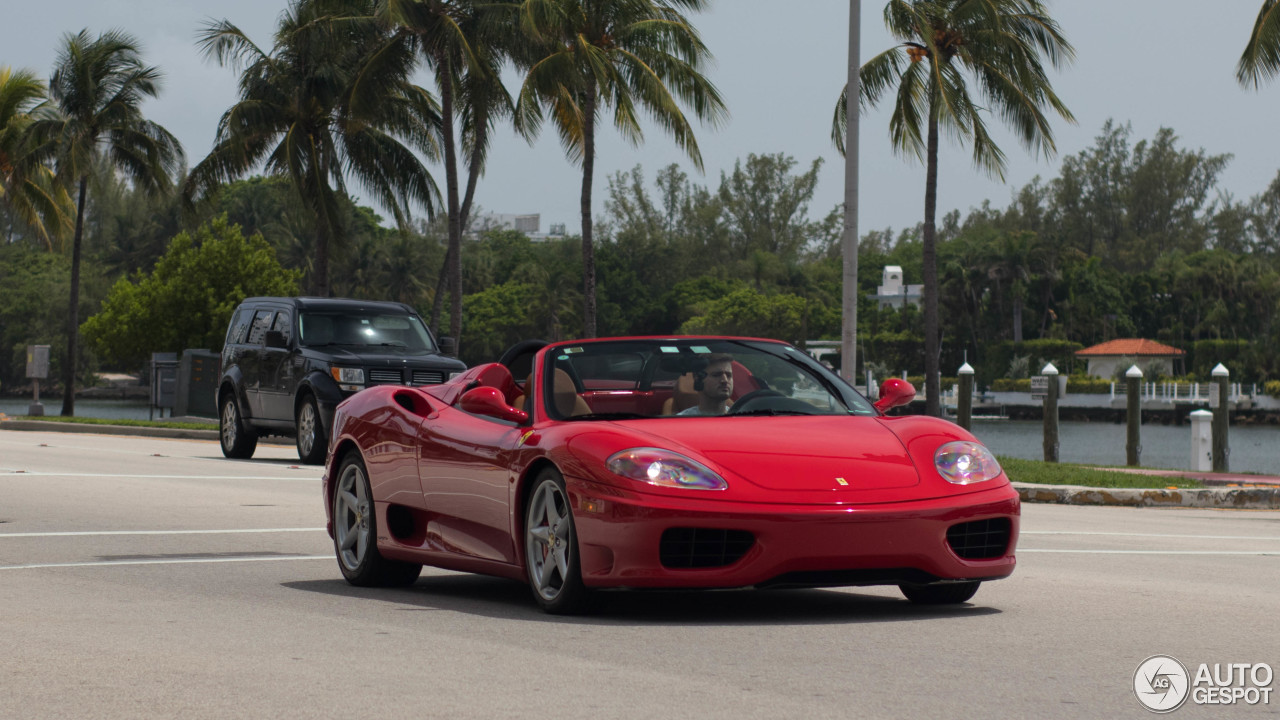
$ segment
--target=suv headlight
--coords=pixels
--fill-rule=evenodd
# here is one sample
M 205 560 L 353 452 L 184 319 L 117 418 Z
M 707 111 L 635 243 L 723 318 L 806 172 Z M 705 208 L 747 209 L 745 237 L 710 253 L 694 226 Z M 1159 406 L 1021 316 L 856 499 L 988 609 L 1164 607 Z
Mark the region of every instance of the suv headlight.
M 1000 475 L 1001 469 L 994 455 L 981 444 L 973 441 L 954 441 L 940 446 L 935 453 L 935 466 L 940 475 L 950 483 L 965 485 L 994 479 Z
M 331 375 L 338 384 L 343 391 L 357 391 L 362 389 L 365 382 L 364 372 L 362 368 L 352 368 L 333 366 L 330 370 Z
M 605 465 L 612 472 L 623 477 L 661 487 L 707 490 L 723 490 L 728 488 L 727 482 L 716 473 L 705 466 L 689 458 L 674 452 L 657 448 L 641 447 L 621 451 L 611 456 Z

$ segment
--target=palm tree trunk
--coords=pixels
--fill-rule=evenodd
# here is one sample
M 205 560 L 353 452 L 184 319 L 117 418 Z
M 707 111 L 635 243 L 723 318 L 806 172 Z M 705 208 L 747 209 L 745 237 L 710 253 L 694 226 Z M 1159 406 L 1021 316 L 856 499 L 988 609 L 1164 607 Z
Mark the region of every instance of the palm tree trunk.
M 329 297 L 328 271 L 329 267 L 329 255 L 331 240 L 331 235 L 328 214 L 321 212 L 317 218 L 315 256 L 313 268 L 313 276 L 311 280 L 312 294 L 317 297 Z
M 64 365 L 64 380 L 63 401 L 60 415 L 65 416 L 74 416 L 75 394 L 78 352 L 78 313 L 82 243 L 88 176 L 86 175 L 80 178 L 76 222 L 73 240 L 73 252 L 70 285 L 70 295 L 67 328 L 67 353 Z
M 437 78 L 441 94 L 442 137 L 444 148 L 448 210 L 448 239 L 449 247 L 446 258 L 451 299 L 450 334 L 455 340 L 455 347 L 460 351 L 460 338 L 462 319 L 462 296 L 460 251 L 461 231 L 454 119 L 454 93 L 451 65 L 443 55 L 437 58 Z
M 938 146 L 937 92 L 935 89 L 931 104 L 928 131 L 925 213 L 923 232 L 923 289 L 925 340 L 925 377 L 926 415 L 940 416 L 940 383 L 939 376 L 940 354 L 937 259 L 935 218 L 936 213 Z
M 594 163 L 594 125 L 596 106 L 596 88 L 592 86 L 587 89 L 584 105 L 583 136 L 583 179 L 581 195 L 582 240 L 584 294 L 584 337 L 593 338 L 597 336 L 596 297 L 596 279 L 594 253 L 592 237 L 591 200 Z
M 448 291 L 449 270 L 451 266 L 451 259 L 453 250 L 446 239 L 446 254 L 443 260 L 438 276 L 438 280 L 435 295 L 434 293 L 430 321 L 430 326 L 433 330 L 438 331 L 444 296 Z

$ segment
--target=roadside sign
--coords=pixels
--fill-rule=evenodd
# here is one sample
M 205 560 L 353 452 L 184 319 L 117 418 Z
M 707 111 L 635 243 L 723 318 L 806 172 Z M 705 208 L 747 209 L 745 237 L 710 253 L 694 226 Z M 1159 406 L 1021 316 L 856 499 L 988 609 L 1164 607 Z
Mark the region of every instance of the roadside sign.
M 1048 386 L 1048 376 L 1042 375 L 1030 377 L 1030 390 L 1032 399 L 1042 399 L 1047 396 Z
M 49 371 L 49 362 L 50 346 L 46 345 L 27 345 L 26 364 L 26 377 L 29 379 L 47 379 Z

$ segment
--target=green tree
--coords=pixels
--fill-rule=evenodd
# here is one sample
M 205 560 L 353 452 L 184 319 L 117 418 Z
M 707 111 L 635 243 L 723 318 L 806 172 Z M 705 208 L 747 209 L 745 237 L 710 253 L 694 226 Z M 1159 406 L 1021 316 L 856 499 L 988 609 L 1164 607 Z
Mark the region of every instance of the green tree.
M 984 105 L 1006 122 L 1028 148 L 1049 158 L 1056 150 L 1046 108 L 1073 122 L 1071 113 L 1054 92 L 1041 60 L 1043 54 L 1056 68 L 1073 58 L 1074 51 L 1039 0 L 890 0 L 883 14 L 890 33 L 903 42 L 868 61 L 860 70 L 861 104 L 874 106 L 892 85 L 898 86 L 889 130 L 894 149 L 926 161 L 926 180 L 923 243 L 927 414 L 939 415 L 939 352 L 940 348 L 936 235 L 937 162 L 940 127 L 973 145 L 974 164 L 997 176 L 1003 176 L 1004 155 L 988 133 L 983 111 Z M 844 96 L 837 105 L 835 137 L 844 137 Z
M 54 182 L 53 169 L 42 160 L 32 129 L 33 123 L 40 119 L 52 119 L 53 108 L 48 104 L 44 85 L 30 71 L 14 71 L 6 66 L 0 68 L 0 202 L 13 218 L 9 231 L 10 240 L 15 229 L 32 232 L 49 249 L 53 249 L 53 240 L 71 227 L 71 202 L 64 186 Z
M 1251 82 L 1255 89 L 1259 87 L 1262 81 L 1273 77 L 1280 72 L 1280 0 L 1264 0 L 1237 69 L 1237 80 L 1247 87 Z
M 596 125 L 602 111 L 612 107 L 614 124 L 626 139 L 638 144 L 643 138 L 638 112 L 641 107 L 685 150 L 699 169 L 703 166 L 692 127 L 677 101 L 687 104 L 697 117 L 717 123 L 727 114 L 718 90 L 701 73 L 711 54 L 681 10 L 700 11 L 707 5 L 707 0 L 523 0 L 519 9 L 521 26 L 537 44 L 527 60 L 528 70 L 517 101 L 516 126 L 531 137 L 542 123 L 544 107 L 549 113 L 571 160 L 582 165 L 583 177 L 581 196 L 584 301 L 583 324 L 586 337 L 597 335 L 596 278 L 591 210 Z
M 448 243 L 444 271 L 433 306 L 432 323 L 436 323 L 445 285 L 451 289 L 450 333 L 460 347 L 462 322 L 462 288 L 461 235 L 467 224 L 479 176 L 483 173 L 491 131 L 498 120 L 511 112 L 511 99 L 499 77 L 504 47 L 510 40 L 512 22 L 502 23 L 496 15 L 512 18 L 512 6 L 466 0 L 385 0 L 379 4 L 378 19 L 397 30 L 426 61 L 434 74 L 440 99 L 439 125 L 446 180 L 446 205 L 448 216 Z M 459 145 L 467 157 L 467 183 L 464 196 L 460 198 L 458 159 Z M 461 144 L 457 125 L 461 121 Z
M 67 319 L 67 360 L 63 367 L 64 391 L 61 415 L 74 415 L 82 244 L 89 179 L 96 165 L 103 164 L 128 176 L 137 186 L 153 193 L 168 192 L 174 175 L 184 158 L 178 140 L 160 125 L 144 117 L 141 107 L 145 99 L 159 96 L 160 70 L 143 63 L 138 41 L 123 32 L 110 31 L 93 38 L 86 29 L 78 33 L 64 36 L 50 84 L 50 94 L 59 111 L 59 117 L 39 120 L 32 129 L 55 156 L 59 176 L 77 185 L 77 205 L 73 239 L 69 307 Z
M 122 278 L 113 287 L 98 313 L 87 319 L 81 328 L 88 343 L 104 361 L 122 366 L 138 366 L 152 353 L 200 347 L 220 351 L 233 310 L 247 296 L 296 296 L 301 272 L 282 268 L 269 244 L 259 234 L 245 238 L 239 226 L 229 224 L 224 215 L 192 232 L 178 233 L 151 273 L 136 272 L 132 279 Z
M 407 206 L 416 201 L 433 213 L 438 192 L 431 176 L 413 150 L 435 157 L 434 124 L 439 112 L 428 92 L 407 80 L 414 66 L 412 51 L 372 23 L 355 21 L 373 16 L 375 0 L 294 0 L 281 18 L 271 52 L 264 51 L 228 20 L 208 23 L 200 34 L 199 45 L 209 58 L 240 71 L 240 99 L 220 119 L 213 151 L 193 168 L 184 188 L 184 196 L 193 200 L 208 198 L 221 186 L 264 166 L 268 173 L 285 177 L 315 218 L 314 268 L 309 277 L 309 292 L 328 296 L 331 245 L 342 245 L 348 237 L 342 210 L 348 172 L 404 226 Z

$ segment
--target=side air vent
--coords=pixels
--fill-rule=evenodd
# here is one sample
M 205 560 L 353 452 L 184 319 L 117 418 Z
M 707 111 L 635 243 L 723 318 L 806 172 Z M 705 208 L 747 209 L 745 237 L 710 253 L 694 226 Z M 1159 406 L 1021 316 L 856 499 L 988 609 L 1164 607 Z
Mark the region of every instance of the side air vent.
M 708 528 L 671 528 L 664 532 L 660 541 L 660 560 L 663 566 L 676 569 L 709 568 L 727 566 L 741 559 L 754 544 L 754 536 L 748 531 Z
M 954 553 L 961 558 L 970 560 L 999 558 L 1004 555 L 1009 544 L 1011 532 L 1011 525 L 1008 518 L 994 518 L 957 524 L 950 527 L 947 532 L 947 541 Z

